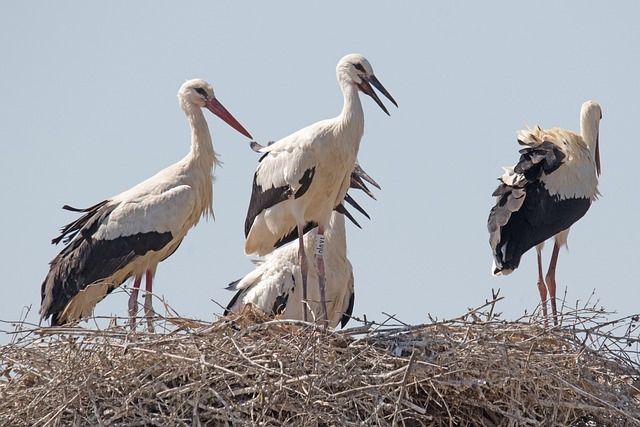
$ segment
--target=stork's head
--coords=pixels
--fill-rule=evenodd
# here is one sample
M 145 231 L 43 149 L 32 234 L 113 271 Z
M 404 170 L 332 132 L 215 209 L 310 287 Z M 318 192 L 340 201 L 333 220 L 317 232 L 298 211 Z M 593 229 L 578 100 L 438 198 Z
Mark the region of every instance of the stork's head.
M 581 110 L 581 132 L 583 137 L 594 157 L 597 174 L 600 175 L 601 171 L 599 147 L 599 124 L 602 117 L 602 111 L 600 105 L 594 101 L 590 100 L 583 103 Z
M 383 111 L 389 115 L 388 111 L 371 86 L 372 85 L 384 95 L 397 107 L 397 103 L 376 77 L 370 64 L 366 58 L 359 54 L 350 54 L 343 57 L 337 65 L 336 72 L 339 82 L 349 84 L 353 84 L 359 90 L 373 98 Z
M 185 82 L 181 87 L 178 93 L 179 103 L 185 111 L 191 106 L 195 106 L 201 108 L 206 108 L 240 133 L 252 139 L 252 137 L 247 131 L 216 98 L 212 86 L 202 79 L 193 79 Z

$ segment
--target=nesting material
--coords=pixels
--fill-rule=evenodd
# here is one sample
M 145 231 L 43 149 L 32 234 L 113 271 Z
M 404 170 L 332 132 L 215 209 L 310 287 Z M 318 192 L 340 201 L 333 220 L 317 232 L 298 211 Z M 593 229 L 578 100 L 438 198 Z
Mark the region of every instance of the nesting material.
M 357 327 L 328 334 L 310 323 L 266 319 L 251 311 L 212 323 L 180 318 L 164 319 L 165 333 L 132 332 L 118 325 L 99 330 L 77 326 L 66 328 L 30 328 L 18 323 L 12 343 L 0 348 L 0 425 L 61 426 L 87 425 L 100 426 L 310 425 L 315 426 L 472 426 L 628 426 L 640 424 L 638 336 L 637 316 L 607 322 L 603 313 L 593 309 L 577 309 L 564 314 L 562 329 L 547 329 L 541 319 L 527 317 L 509 323 L 496 316 L 496 298 L 456 319 L 415 326 L 402 325 L 391 316 L 383 325 L 361 322 Z

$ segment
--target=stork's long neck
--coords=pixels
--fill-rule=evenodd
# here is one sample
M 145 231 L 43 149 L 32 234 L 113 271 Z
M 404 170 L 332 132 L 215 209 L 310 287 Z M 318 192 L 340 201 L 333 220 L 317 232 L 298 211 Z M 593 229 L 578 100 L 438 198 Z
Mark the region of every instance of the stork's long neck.
M 192 137 L 191 140 L 191 149 L 185 160 L 193 180 L 191 184 L 195 187 L 199 198 L 202 203 L 202 214 L 207 215 L 213 213 L 213 187 L 212 182 L 214 165 L 219 163 L 213 147 L 211 135 L 206 121 L 202 109 L 191 104 L 186 104 L 183 108 L 190 124 Z
M 598 140 L 598 122 L 589 119 L 583 115 L 580 122 L 581 131 L 581 135 L 588 147 L 590 151 L 594 154 Z
M 357 137 L 349 140 L 357 141 L 356 151 L 359 146 L 360 139 L 364 131 L 364 115 L 358 89 L 352 84 L 342 84 L 342 89 L 344 97 L 343 110 L 338 118 L 340 126 L 343 132 L 348 132 Z
M 190 154 L 194 163 L 203 168 L 205 172 L 210 173 L 214 164 L 218 163 L 215 152 L 213 147 L 211 135 L 202 109 L 193 105 L 189 105 L 185 110 L 188 119 L 190 124 L 192 137 Z
M 594 164 L 597 176 L 599 176 L 601 172 L 600 156 L 599 149 L 599 124 L 601 116 L 600 109 L 595 110 L 591 105 L 592 104 L 584 104 L 588 106 L 582 108 L 580 121 L 581 135 L 588 147 L 594 162 Z

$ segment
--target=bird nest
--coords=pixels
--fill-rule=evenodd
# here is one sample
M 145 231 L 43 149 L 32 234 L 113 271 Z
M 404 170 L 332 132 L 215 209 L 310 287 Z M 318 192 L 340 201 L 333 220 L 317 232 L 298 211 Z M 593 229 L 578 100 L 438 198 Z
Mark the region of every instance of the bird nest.
M 565 310 L 562 328 L 548 328 L 540 318 L 530 315 L 514 321 L 503 321 L 496 312 L 497 294 L 492 300 L 458 318 L 416 326 L 404 325 L 391 315 L 383 324 L 351 320 L 360 325 L 346 330 L 326 332 L 310 323 L 265 318 L 250 310 L 237 317 L 223 318 L 212 323 L 176 317 L 162 319 L 163 333 L 132 332 L 119 325 L 94 330 L 79 327 L 39 328 L 17 322 L 11 343 L 0 348 L 0 425 L 61 426 L 84 425 L 107 426 L 301 425 L 322 426 L 457 426 L 474 425 L 497 426 L 640 426 L 638 316 L 606 321 L 607 314 L 593 307 Z

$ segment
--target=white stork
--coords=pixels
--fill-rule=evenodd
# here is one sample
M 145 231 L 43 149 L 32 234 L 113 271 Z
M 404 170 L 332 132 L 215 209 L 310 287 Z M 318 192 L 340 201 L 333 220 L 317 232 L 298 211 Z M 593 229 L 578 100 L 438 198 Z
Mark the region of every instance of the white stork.
M 554 322 L 557 326 L 556 291 L 556 268 L 560 246 L 566 245 L 570 226 L 584 216 L 592 203 L 598 196 L 598 178 L 601 172 L 599 150 L 599 125 L 602 115 L 600 106 L 595 101 L 587 101 L 582 106 L 580 120 L 581 136 L 565 129 L 557 128 L 546 130 L 539 127 L 518 131 L 518 143 L 525 147 L 520 150 L 520 161 L 512 168 L 504 168 L 506 173 L 499 178 L 501 182 L 493 194 L 496 198 L 496 204 L 491 210 L 488 220 L 488 227 L 494 260 L 492 270 L 493 275 L 507 275 L 517 268 L 522 255 L 532 247 L 536 245 L 538 268 L 538 287 L 542 303 L 543 315 L 547 319 L 547 287 L 549 292 Z M 556 238 L 547 274 L 543 279 L 541 252 L 545 241 L 552 237 Z
M 254 176 L 252 192 L 245 224 L 245 254 L 264 256 L 283 244 L 299 238 L 299 263 L 302 273 L 303 300 L 307 300 L 307 281 L 308 263 L 302 235 L 317 226 L 317 244 L 315 248 L 315 264 L 319 278 L 319 291 L 325 327 L 328 323 L 325 299 L 324 234 L 331 217 L 331 213 L 342 201 L 346 194 L 364 130 L 364 115 L 359 96 L 359 90 L 372 97 L 385 113 L 389 113 L 372 88 L 372 84 L 397 106 L 396 102 L 374 75 L 372 67 L 364 56 L 351 53 L 340 60 L 336 69 L 337 78 L 344 95 L 343 109 L 339 116 L 310 125 L 260 150 L 263 154 Z M 307 311 L 304 307 L 304 320 L 307 320 Z
M 251 305 L 270 316 L 278 315 L 286 319 L 303 320 L 302 274 L 298 260 L 298 247 L 292 242 L 273 251 L 260 260 L 256 261 L 257 267 L 243 278 L 231 283 L 227 289 L 236 292 L 224 314 L 241 313 L 246 305 Z M 347 256 L 345 221 L 344 216 L 338 211 L 333 211 L 329 224 L 325 232 L 325 258 L 327 270 L 326 281 L 326 300 L 330 326 L 335 328 L 339 323 L 343 328 L 351 317 L 355 299 L 353 268 Z M 351 187 L 361 189 L 374 199 L 375 197 L 361 180 L 363 178 L 376 187 L 381 187 L 356 164 L 351 181 Z M 323 318 L 319 305 L 310 303 L 319 301 L 319 286 L 310 286 L 307 303 L 316 322 Z M 305 250 L 310 252 L 314 249 L 317 233 L 317 228 L 304 235 Z M 308 283 L 318 283 L 318 277 L 314 268 L 308 272 Z
M 128 309 L 131 327 L 134 328 L 137 309 L 137 297 L 142 278 L 146 276 L 145 313 L 149 330 L 153 330 L 152 284 L 158 263 L 170 256 L 178 247 L 188 231 L 204 216 L 213 215 L 212 175 L 214 166 L 218 163 L 212 144 L 211 136 L 202 109 L 206 108 L 248 138 L 252 137 L 215 97 L 212 86 L 203 80 L 195 79 L 184 83 L 178 93 L 179 103 L 189 121 L 192 135 L 191 148 L 186 157 L 132 188 L 86 209 L 77 209 L 65 205 L 62 209 L 85 213 L 82 217 L 62 228 L 59 236 L 51 241 L 56 244 L 62 241 L 68 245 L 50 262 L 50 269 L 41 287 L 41 320 L 51 319 L 51 325 L 60 325 L 89 316 L 96 304 L 114 289 L 131 277 L 135 277 L 134 288 L 129 300 Z

